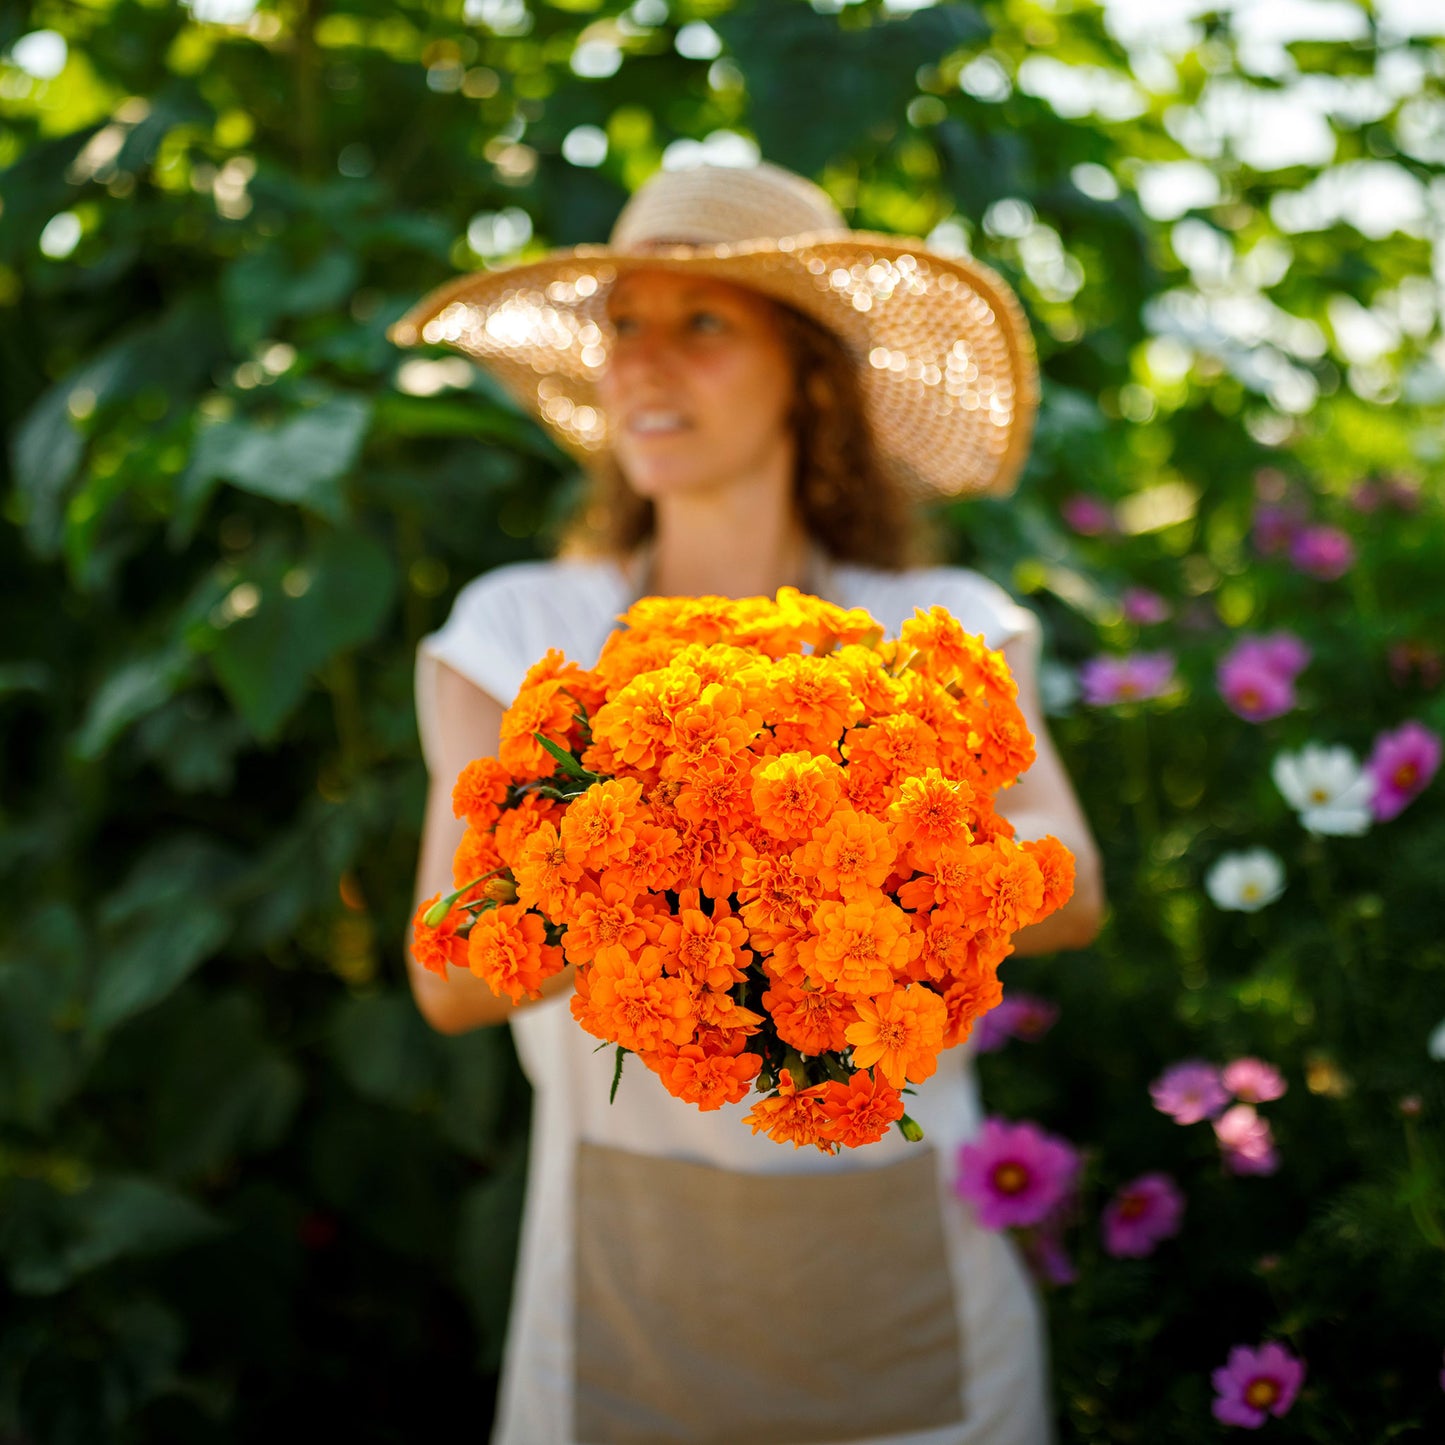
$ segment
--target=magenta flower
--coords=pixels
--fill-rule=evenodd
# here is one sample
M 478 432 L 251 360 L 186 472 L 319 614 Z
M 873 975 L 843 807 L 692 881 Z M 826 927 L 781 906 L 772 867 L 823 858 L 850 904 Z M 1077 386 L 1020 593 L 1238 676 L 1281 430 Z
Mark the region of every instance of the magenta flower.
M 1153 698 L 1167 692 L 1173 684 L 1175 664 L 1172 654 L 1163 651 L 1112 656 L 1100 655 L 1081 665 L 1079 679 L 1083 700 L 1090 706 L 1110 706 Z
M 1227 1171 L 1237 1175 L 1271 1175 L 1277 1171 L 1280 1161 L 1268 1121 L 1259 1115 L 1251 1104 L 1239 1103 L 1226 1110 L 1213 1124 Z
M 1168 1067 L 1149 1087 L 1155 1107 L 1183 1125 L 1217 1117 L 1231 1101 L 1217 1067 L 1200 1060 L 1186 1060 Z
M 1157 1172 L 1142 1175 L 1119 1189 L 1104 1210 L 1101 1225 L 1105 1250 L 1113 1257 L 1144 1257 L 1152 1253 L 1161 1241 L 1179 1232 L 1185 1204 L 1184 1196 L 1169 1175 Z
M 1281 631 L 1262 636 L 1244 635 L 1218 663 L 1217 682 L 1224 701 L 1239 716 L 1250 722 L 1264 722 L 1288 712 L 1295 704 L 1294 680 L 1312 656 L 1305 644 L 1291 633 Z
M 1270 1064 L 1253 1057 L 1245 1057 L 1234 1060 L 1223 1068 L 1222 1078 L 1223 1086 L 1241 1102 L 1255 1104 L 1271 1101 L 1280 1097 L 1286 1092 L 1287 1086 L 1282 1074 Z
M 1060 1228 L 1046 1223 L 1044 1227 L 1034 1232 L 1026 1241 L 1024 1247 L 1025 1256 L 1037 1276 L 1048 1283 L 1057 1286 L 1066 1286 L 1077 1282 L 1077 1270 L 1064 1244 Z
M 981 1227 L 992 1229 L 1038 1224 L 1065 1199 L 1079 1170 L 1080 1155 L 1069 1143 L 1028 1121 L 1013 1123 L 990 1116 L 975 1140 L 962 1146 L 958 1155 L 959 1170 L 955 1186 L 959 1195 L 974 1206 Z
M 1333 581 L 1344 575 L 1354 563 L 1355 557 L 1354 543 L 1348 534 L 1338 528 L 1317 523 L 1304 528 L 1295 535 L 1289 545 L 1290 560 L 1297 570 L 1318 580 Z
M 1226 1365 L 1214 1370 L 1211 1379 L 1217 1395 L 1212 1406 L 1214 1417 L 1222 1423 L 1256 1430 L 1266 1422 L 1267 1413 L 1281 1418 L 1291 1407 L 1304 1380 L 1305 1363 L 1278 1343 L 1268 1342 L 1256 1349 L 1240 1346 L 1231 1349 Z
M 1060 510 L 1064 521 L 1075 533 L 1085 536 L 1097 536 L 1111 533 L 1116 530 L 1116 523 L 1112 507 L 1103 499 L 1093 494 L 1076 492 L 1064 500 Z
M 1288 550 L 1302 527 L 1303 518 L 1297 505 L 1265 502 L 1256 506 L 1252 522 L 1252 541 L 1257 552 L 1263 556 L 1275 555 Z
M 1440 736 L 1417 721 L 1411 719 L 1392 732 L 1381 733 L 1376 738 L 1365 768 L 1375 784 L 1370 805 L 1377 821 L 1387 821 L 1394 818 L 1427 787 L 1439 769 L 1442 753 L 1442 742 Z
M 1122 598 L 1122 608 L 1125 619 L 1137 625 L 1150 625 L 1163 622 L 1172 615 L 1172 609 L 1166 599 L 1156 592 L 1140 587 L 1131 587 L 1126 590 Z

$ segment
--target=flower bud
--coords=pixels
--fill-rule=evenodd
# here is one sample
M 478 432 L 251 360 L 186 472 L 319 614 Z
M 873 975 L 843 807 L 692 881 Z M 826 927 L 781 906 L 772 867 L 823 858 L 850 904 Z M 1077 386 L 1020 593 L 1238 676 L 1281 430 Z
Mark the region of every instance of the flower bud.
M 427 927 L 436 928 L 441 926 L 451 909 L 454 900 L 452 896 L 444 896 L 433 905 L 424 916 L 423 921 Z
M 915 1143 L 920 1142 L 924 1137 L 924 1132 L 921 1126 L 905 1113 L 897 1122 L 900 1130 L 908 1141 Z

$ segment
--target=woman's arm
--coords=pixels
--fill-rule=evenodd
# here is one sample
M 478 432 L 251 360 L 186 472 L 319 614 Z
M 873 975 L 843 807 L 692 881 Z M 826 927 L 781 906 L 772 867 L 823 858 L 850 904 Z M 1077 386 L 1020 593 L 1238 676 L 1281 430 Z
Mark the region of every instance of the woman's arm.
M 440 759 L 429 783 L 417 878 L 416 905 L 436 894 L 453 892 L 452 857 L 465 831 L 465 821 L 453 817 L 450 794 L 456 777 L 472 759 L 497 754 L 503 706 L 448 665 L 438 663 L 435 705 Z M 515 1006 L 465 969 L 450 967 L 445 978 L 418 965 L 408 947 L 406 957 L 412 991 L 422 1015 L 432 1027 L 443 1033 L 454 1034 L 506 1021 Z M 569 965 L 542 985 L 544 997 L 571 987 L 573 968 Z
M 996 799 L 998 810 L 1014 824 L 1019 840 L 1055 835 L 1074 854 L 1076 869 L 1075 891 L 1067 904 L 1042 922 L 1020 930 L 1014 937 L 1016 954 L 1033 954 L 1086 947 L 1098 935 L 1105 907 L 1101 866 L 1097 846 L 1070 781 L 1047 730 L 1039 698 L 1033 662 L 1034 649 L 1020 639 L 1002 648 L 1019 688 L 1017 701 L 1035 738 L 1036 760 L 1017 783 Z

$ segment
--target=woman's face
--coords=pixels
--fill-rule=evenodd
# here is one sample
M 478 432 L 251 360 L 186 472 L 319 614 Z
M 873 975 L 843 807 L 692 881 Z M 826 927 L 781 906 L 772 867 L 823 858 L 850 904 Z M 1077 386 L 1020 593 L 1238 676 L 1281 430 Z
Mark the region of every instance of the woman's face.
M 724 488 L 735 481 L 769 475 L 791 477 L 794 444 L 788 421 L 795 387 L 793 362 L 771 301 L 755 292 L 715 279 L 662 270 L 638 270 L 621 275 L 611 290 L 606 308 L 616 336 L 598 384 L 598 396 L 610 419 L 615 456 L 633 489 L 656 500 L 667 495 Z

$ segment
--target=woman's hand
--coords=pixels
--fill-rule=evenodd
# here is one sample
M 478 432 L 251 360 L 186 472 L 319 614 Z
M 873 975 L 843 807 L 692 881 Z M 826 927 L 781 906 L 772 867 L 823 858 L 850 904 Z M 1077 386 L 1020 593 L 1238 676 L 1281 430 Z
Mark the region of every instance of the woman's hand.
M 437 772 L 431 777 L 423 825 L 415 904 L 438 894 L 453 892 L 452 859 L 467 824 L 452 815 L 451 793 L 455 779 L 469 761 L 498 752 L 503 705 L 450 667 L 438 663 L 435 700 L 441 756 Z M 425 1021 L 442 1033 L 453 1034 L 507 1021 L 516 1005 L 494 993 L 482 980 L 463 969 L 451 967 L 444 978 L 420 966 L 406 949 L 410 986 Z M 543 997 L 571 988 L 573 970 L 571 964 L 542 984 Z

